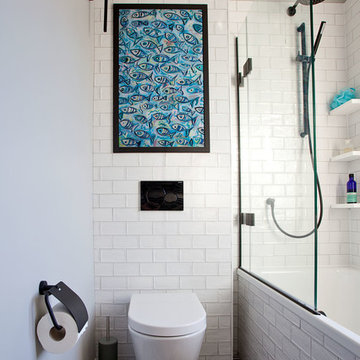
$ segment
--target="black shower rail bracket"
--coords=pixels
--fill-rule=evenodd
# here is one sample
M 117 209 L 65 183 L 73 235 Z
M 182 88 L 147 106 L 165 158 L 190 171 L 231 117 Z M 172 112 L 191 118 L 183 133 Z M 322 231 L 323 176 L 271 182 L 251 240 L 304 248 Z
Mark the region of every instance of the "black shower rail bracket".
M 239 72 L 238 71 L 238 76 L 237 83 L 239 87 L 243 87 L 244 85 L 244 80 L 252 70 L 252 58 L 248 58 L 243 66 L 243 73 Z

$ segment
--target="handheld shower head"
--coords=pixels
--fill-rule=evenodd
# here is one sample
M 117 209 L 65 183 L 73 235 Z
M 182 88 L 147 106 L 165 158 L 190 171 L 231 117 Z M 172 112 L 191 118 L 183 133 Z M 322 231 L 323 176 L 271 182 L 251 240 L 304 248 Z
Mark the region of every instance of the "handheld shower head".
M 312 0 L 299 0 L 299 2 L 303 5 L 310 5 L 311 1 Z M 313 0 L 313 5 L 315 5 L 324 1 L 325 0 Z
M 266 198 L 266 205 L 268 205 L 272 207 L 274 206 L 275 201 L 276 200 L 272 198 L 268 198 L 267 200 Z
M 287 10 L 287 14 L 290 16 L 294 16 L 296 13 L 296 8 L 299 3 L 307 6 L 311 4 L 311 0 L 297 0 L 293 6 L 290 6 Z M 324 1 L 325 0 L 312 0 L 312 4 L 315 5 L 320 3 Z

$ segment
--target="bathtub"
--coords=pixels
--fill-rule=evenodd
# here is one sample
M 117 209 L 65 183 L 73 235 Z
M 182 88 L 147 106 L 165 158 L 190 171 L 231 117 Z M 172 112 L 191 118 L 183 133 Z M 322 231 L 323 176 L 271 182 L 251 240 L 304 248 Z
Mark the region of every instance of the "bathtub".
M 360 269 L 349 267 L 321 267 L 318 272 L 318 309 L 324 312 L 331 319 L 360 336 Z M 313 269 L 309 268 L 305 270 L 298 268 L 287 271 L 283 270 L 276 270 L 260 271 L 256 273 L 261 277 L 268 281 L 309 305 L 313 304 Z
M 335 360 L 360 360 L 360 270 L 348 267 L 342 268 L 319 268 L 318 309 L 325 312 L 327 316 L 312 313 L 265 284 L 247 272 L 240 269 L 238 270 L 239 288 L 239 326 L 238 345 L 240 358 L 249 360 L 302 358 Z M 287 293 L 302 299 L 303 304 L 312 304 L 313 283 L 311 270 L 293 269 L 289 271 L 274 269 L 258 272 L 258 276 L 281 289 L 286 289 Z M 303 296 L 304 292 L 309 295 L 307 299 Z

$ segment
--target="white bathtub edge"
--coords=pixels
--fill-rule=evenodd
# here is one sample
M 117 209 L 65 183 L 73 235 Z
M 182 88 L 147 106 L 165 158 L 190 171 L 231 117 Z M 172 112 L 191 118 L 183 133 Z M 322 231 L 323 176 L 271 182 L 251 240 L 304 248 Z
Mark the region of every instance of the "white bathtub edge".
M 274 299 L 280 304 L 307 322 L 333 340 L 349 350 L 350 351 L 355 354 L 360 354 L 360 336 L 349 330 L 343 327 L 334 321 L 322 315 L 314 315 L 300 306 L 274 290 L 240 269 L 238 269 L 237 272 L 238 276 L 242 277 L 259 289 Z

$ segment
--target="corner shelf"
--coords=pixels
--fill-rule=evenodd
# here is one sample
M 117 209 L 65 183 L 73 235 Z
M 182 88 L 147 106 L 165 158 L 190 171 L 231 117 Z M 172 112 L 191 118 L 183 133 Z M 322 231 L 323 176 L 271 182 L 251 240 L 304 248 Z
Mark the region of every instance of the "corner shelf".
M 360 203 L 357 203 L 353 204 L 334 204 L 330 205 L 330 208 L 343 209 L 351 209 L 360 208 Z
M 338 107 L 330 111 L 330 115 L 341 115 L 346 116 L 350 115 L 355 112 L 360 111 L 360 99 L 351 99 Z M 330 161 L 335 162 L 349 162 L 357 160 L 360 160 L 360 151 L 350 151 L 330 158 Z M 351 204 L 345 203 L 340 204 L 331 204 L 329 208 L 338 209 L 360 209 L 360 203 Z
M 330 161 L 335 162 L 349 162 L 360 159 L 360 151 L 350 151 L 330 158 Z M 331 203 L 330 208 L 339 209 L 360 209 L 360 203 L 349 204 L 347 203 L 343 203 L 341 204 L 332 204 Z
M 349 115 L 357 111 L 360 111 L 360 99 L 351 99 L 338 107 L 332 110 L 330 110 L 330 115 Z
M 359 160 L 360 158 L 360 151 L 351 151 L 333 157 L 329 160 L 333 161 L 350 162 L 350 161 Z

